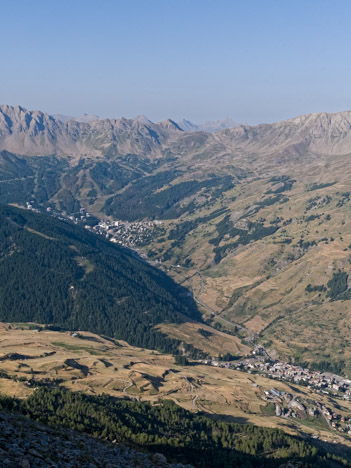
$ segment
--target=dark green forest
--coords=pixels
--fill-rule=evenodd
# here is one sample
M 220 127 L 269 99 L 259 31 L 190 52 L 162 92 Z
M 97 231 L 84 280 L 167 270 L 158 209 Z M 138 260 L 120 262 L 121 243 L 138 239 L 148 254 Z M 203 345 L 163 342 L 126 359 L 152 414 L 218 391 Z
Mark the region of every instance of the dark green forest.
M 180 182 L 174 185 L 170 185 L 180 174 L 175 171 L 165 171 L 160 173 L 137 180 L 123 192 L 112 197 L 107 200 L 104 207 L 106 214 L 116 216 L 121 219 L 132 221 L 145 218 L 156 219 L 170 219 L 177 218 L 186 212 L 191 212 L 196 208 L 191 202 L 187 205 L 181 205 L 180 202 L 190 196 L 204 190 L 210 199 L 216 199 L 224 192 L 234 187 L 231 177 L 214 177 L 202 181 L 192 180 Z
M 305 466 L 328 467 L 333 459 L 333 466 L 350 466 L 346 461 L 331 455 L 303 440 L 284 433 L 280 430 L 216 420 L 202 414 L 193 414 L 179 407 L 170 400 L 154 405 L 134 401 L 117 399 L 106 395 L 98 396 L 90 396 L 61 389 L 51 389 L 47 387 L 40 387 L 26 400 L 18 400 L 0 396 L 0 409 L 22 414 L 42 423 L 52 426 L 62 426 L 89 434 L 93 436 L 129 445 L 135 448 L 150 452 L 162 452 L 172 461 L 192 464 L 200 468 L 263 467 L 277 467 L 289 460 L 304 460 Z
M 132 256 L 130 251 L 117 246 L 77 226 L 44 215 L 1 205 L 0 213 L 0 320 L 7 322 L 35 322 L 52 325 L 71 330 L 85 330 L 125 340 L 134 345 L 178 354 L 181 342 L 168 338 L 153 328 L 160 323 L 176 323 L 189 318 L 201 321 L 201 316 L 193 300 L 182 287 L 175 284 L 167 275 Z M 187 354 L 193 357 L 203 356 L 193 346 L 184 344 Z

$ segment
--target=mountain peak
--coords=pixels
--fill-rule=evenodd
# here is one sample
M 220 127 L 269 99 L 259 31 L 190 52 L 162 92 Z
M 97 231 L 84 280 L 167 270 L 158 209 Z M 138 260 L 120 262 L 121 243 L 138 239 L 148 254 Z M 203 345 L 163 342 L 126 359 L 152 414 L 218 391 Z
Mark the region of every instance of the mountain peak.
M 98 116 L 94 114 L 90 114 L 84 113 L 79 116 L 74 118 L 75 121 L 83 123 L 89 123 L 97 120 L 101 120 L 102 119 Z
M 145 124 L 154 123 L 149 119 L 148 118 L 148 117 L 142 114 L 140 115 L 138 115 L 131 120 L 135 120 L 141 123 Z
M 158 126 L 168 130 L 181 131 L 183 131 L 183 129 L 174 121 L 170 119 L 166 119 L 166 120 L 157 123 Z

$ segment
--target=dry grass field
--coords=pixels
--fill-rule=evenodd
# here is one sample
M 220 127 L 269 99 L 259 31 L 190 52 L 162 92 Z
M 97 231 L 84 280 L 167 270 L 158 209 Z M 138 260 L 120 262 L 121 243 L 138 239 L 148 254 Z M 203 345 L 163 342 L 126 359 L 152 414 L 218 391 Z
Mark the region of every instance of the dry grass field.
M 113 396 L 155 402 L 165 399 L 171 399 L 181 406 L 191 411 L 202 411 L 212 416 L 240 422 L 249 422 L 266 427 L 279 427 L 288 432 L 301 435 L 316 434 L 326 440 L 349 444 L 348 437 L 329 430 L 325 424 L 289 418 L 276 417 L 272 412 L 269 404 L 263 399 L 264 392 L 273 388 L 296 395 L 302 399 L 310 399 L 325 404 L 329 407 L 338 407 L 337 412 L 347 417 L 351 414 L 351 402 L 334 401 L 330 396 L 315 393 L 306 387 L 273 381 L 265 377 L 230 369 L 218 368 L 197 363 L 187 366 L 176 365 L 173 357 L 153 351 L 132 347 L 124 342 L 115 342 L 87 332 L 82 332 L 76 337 L 67 332 L 39 331 L 29 329 L 27 324 L 2 324 L 0 326 L 0 370 L 12 376 L 22 377 L 35 380 L 31 386 L 25 381 L 15 381 L 4 378 L 0 378 L 0 393 L 25 398 L 35 389 L 35 381 L 58 380 L 59 384 L 74 391 L 81 391 L 90 394 L 99 394 L 106 393 Z

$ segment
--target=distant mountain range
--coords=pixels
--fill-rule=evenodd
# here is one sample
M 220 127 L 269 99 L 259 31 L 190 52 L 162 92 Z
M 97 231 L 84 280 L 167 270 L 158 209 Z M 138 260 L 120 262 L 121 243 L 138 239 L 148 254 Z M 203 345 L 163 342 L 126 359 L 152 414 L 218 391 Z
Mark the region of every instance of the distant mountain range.
M 170 119 L 155 124 L 143 116 L 138 116 L 134 119 L 104 119 L 92 120 L 96 116 L 83 116 L 80 121 L 59 119 L 39 111 L 29 111 L 19 106 L 14 107 L 3 105 L 0 108 L 0 150 L 6 150 L 21 155 L 41 155 L 102 156 L 117 154 L 135 154 L 154 158 L 165 153 L 180 152 L 188 156 L 193 152 L 211 149 L 212 156 L 217 158 L 222 153 L 253 152 L 258 154 L 289 150 L 294 152 L 309 151 L 336 154 L 344 154 L 351 151 L 351 111 L 346 111 L 334 114 L 321 113 L 305 115 L 292 119 L 271 124 L 263 124 L 254 126 L 240 125 L 228 120 L 207 123 L 200 126 L 184 120 L 177 123 Z M 232 128 L 226 128 L 214 133 L 203 133 L 205 128 L 211 132 L 227 125 L 237 125 Z
M 14 107 L 3 105 L 0 109 L 0 150 L 5 149 L 17 154 L 34 155 L 47 155 L 52 154 L 78 156 L 93 156 L 106 155 L 107 153 L 142 154 L 158 153 L 162 144 L 172 139 L 172 134 L 182 132 L 175 122 L 168 120 L 155 124 L 151 123 L 143 124 L 137 120 L 119 119 L 94 120 L 89 122 L 79 122 L 75 120 L 68 120 L 64 122 L 40 111 L 29 111 L 19 106 Z
M 74 120 L 74 121 L 86 123 L 91 122 L 95 120 L 100 120 L 100 117 L 96 115 L 92 114 L 88 114 L 84 113 L 77 117 L 65 115 L 63 114 L 53 114 L 52 116 L 55 120 L 59 120 L 63 122 L 67 122 L 69 120 Z
M 198 131 L 213 133 L 211 132 L 215 132 L 236 127 L 241 124 L 229 118 L 225 118 L 221 120 L 206 121 L 206 122 L 200 124 L 196 124 L 188 120 L 184 119 L 176 123 L 185 131 L 190 132 L 200 132 Z
M 201 124 L 197 124 L 186 119 L 181 119 L 183 120 L 175 122 L 183 131 L 190 132 L 208 132 L 210 133 L 222 130 L 236 127 L 241 124 L 229 118 L 225 118 L 220 120 L 207 121 Z M 105 120 L 97 115 L 91 114 L 87 114 L 85 113 L 77 117 L 61 114 L 54 114 L 50 116 L 59 121 L 66 122 L 70 120 L 73 120 L 77 122 L 86 123 L 92 122 L 98 120 Z M 132 119 L 144 124 L 154 124 L 147 116 L 143 115 L 138 115 Z
M 74 120 L 60 116 L 60 119 L 39 111 L 29 111 L 19 106 L 13 107 L 6 105 L 0 105 L 0 150 L 6 150 L 18 154 L 33 155 L 63 154 L 96 156 L 117 153 L 127 154 L 158 155 L 179 145 L 189 154 L 189 148 L 192 152 L 201 140 L 201 146 L 216 146 L 215 156 L 218 156 L 221 152 L 248 151 L 272 153 L 288 149 L 292 151 L 312 151 L 336 154 L 344 154 L 351 151 L 351 110 L 333 114 L 321 113 L 304 115 L 288 120 L 271 124 L 263 124 L 254 126 L 240 125 L 229 119 L 198 125 L 186 120 L 175 122 L 171 119 L 155 124 L 145 116 L 138 116 L 134 119 L 100 119 L 95 116 L 84 115 Z M 199 132 L 213 132 L 219 130 L 219 134 L 213 137 L 209 134 L 198 137 Z M 189 132 L 195 135 L 189 138 Z

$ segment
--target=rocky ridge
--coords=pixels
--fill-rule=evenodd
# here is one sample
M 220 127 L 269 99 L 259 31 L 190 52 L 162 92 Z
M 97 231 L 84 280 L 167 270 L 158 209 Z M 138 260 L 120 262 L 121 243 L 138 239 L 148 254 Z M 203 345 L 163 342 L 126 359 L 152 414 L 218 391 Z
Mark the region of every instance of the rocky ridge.
M 191 465 L 175 464 L 168 463 L 164 455 L 158 453 L 150 454 L 141 453 L 123 445 L 111 444 L 101 440 L 94 439 L 83 434 L 66 429 L 57 428 L 53 429 L 45 425 L 32 421 L 27 418 L 2 412 L 0 416 L 0 466 L 10 468 L 39 468 L 43 467 L 62 468 L 95 468 L 99 467 L 110 468 L 132 468 L 136 467 L 153 468 L 192 468 Z
M 71 119 L 65 122 L 56 119 L 46 113 L 39 111 L 29 111 L 19 106 L 13 107 L 3 104 L 0 108 L 0 148 L 20 155 L 33 156 L 51 155 L 68 156 L 105 156 L 111 153 L 116 154 L 157 155 L 166 141 L 171 141 L 176 134 L 183 132 L 173 121 L 166 121 L 158 125 L 151 122 L 146 124 L 136 120 L 129 120 L 124 118 L 116 119 L 95 120 L 90 122 L 79 122 Z
M 204 123 L 197 124 L 186 119 L 182 119 L 181 121 L 177 122 L 180 127 L 185 131 L 190 132 L 207 132 L 211 133 L 226 129 L 234 128 L 241 124 L 227 117 L 221 120 L 217 120 L 202 122 Z
M 20 155 L 33 156 L 48 155 L 88 157 L 106 157 L 133 154 L 154 159 L 166 154 L 172 154 L 178 157 L 189 157 L 209 153 L 219 161 L 225 155 L 235 158 L 254 154 L 264 156 L 275 154 L 300 154 L 305 152 L 322 155 L 337 155 L 351 153 L 351 110 L 332 114 L 324 113 L 310 114 L 271 124 L 262 124 L 254 126 L 238 125 L 229 119 L 196 125 L 184 120 L 177 123 L 169 119 L 155 124 L 142 115 L 132 119 L 87 119 L 62 121 L 41 111 L 29 111 L 20 106 L 12 107 L 4 104 L 0 108 L 0 151 L 5 150 Z

